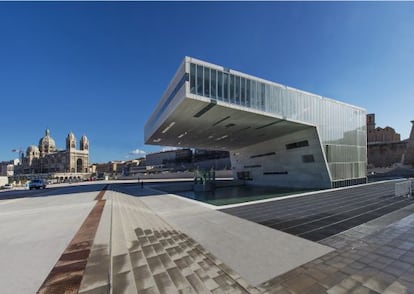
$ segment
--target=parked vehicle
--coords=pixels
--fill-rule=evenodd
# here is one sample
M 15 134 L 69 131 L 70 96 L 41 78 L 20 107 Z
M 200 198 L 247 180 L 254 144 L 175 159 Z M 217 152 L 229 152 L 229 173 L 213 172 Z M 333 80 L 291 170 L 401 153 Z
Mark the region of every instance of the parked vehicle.
M 38 189 L 42 188 L 45 189 L 47 185 L 47 182 L 45 180 L 41 179 L 36 179 L 32 180 L 29 184 L 29 188 L 30 190 L 34 189 Z
M 12 184 L 8 184 L 10 183 L 6 184 L 2 187 L 5 189 L 12 189 L 13 188 Z

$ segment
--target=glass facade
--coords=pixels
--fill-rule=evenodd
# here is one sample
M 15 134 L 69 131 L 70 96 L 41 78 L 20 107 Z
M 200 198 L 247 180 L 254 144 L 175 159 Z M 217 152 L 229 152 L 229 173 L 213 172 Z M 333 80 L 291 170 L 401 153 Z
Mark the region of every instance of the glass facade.
M 257 79 L 240 74 L 195 63 L 190 63 L 189 70 L 190 93 L 245 107 L 262 111 L 276 115 L 284 119 L 311 124 L 317 127 L 322 143 L 333 181 L 337 181 L 339 186 L 347 185 L 366 181 L 366 112 L 362 109 L 333 100 L 270 82 Z

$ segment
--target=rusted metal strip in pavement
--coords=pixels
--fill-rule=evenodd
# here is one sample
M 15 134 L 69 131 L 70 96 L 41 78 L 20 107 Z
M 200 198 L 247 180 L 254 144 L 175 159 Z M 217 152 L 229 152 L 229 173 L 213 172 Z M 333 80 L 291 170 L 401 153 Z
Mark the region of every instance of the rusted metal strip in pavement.
M 95 198 L 95 200 L 102 200 L 102 199 L 104 195 L 106 190 L 107 190 L 109 186 L 108 184 L 104 186 L 104 187 L 98 194 Z
M 78 293 L 89 255 L 95 236 L 103 210 L 105 202 L 102 198 L 108 186 L 107 184 L 99 193 L 95 199 L 97 202 L 63 253 L 37 292 L 40 294 L 50 294 L 63 293 L 67 294 L 72 293 Z

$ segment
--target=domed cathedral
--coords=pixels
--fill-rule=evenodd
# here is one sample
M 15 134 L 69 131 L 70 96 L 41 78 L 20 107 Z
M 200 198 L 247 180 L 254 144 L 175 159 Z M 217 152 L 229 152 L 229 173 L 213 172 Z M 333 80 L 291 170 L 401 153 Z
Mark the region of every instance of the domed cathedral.
M 56 147 L 55 140 L 51 137 L 49 129 L 46 129 L 45 134 L 39 141 L 38 146 L 32 145 L 27 148 L 26 153 L 22 160 L 22 165 L 16 170 L 18 174 L 23 175 L 41 174 L 50 178 L 55 178 L 59 180 L 63 180 L 71 178 L 82 178 L 83 176 L 87 177 L 89 162 L 89 141 L 85 135 L 82 136 L 79 145 L 79 149 L 76 149 L 76 136 L 70 131 L 66 138 L 66 148 L 62 150 L 58 150 Z

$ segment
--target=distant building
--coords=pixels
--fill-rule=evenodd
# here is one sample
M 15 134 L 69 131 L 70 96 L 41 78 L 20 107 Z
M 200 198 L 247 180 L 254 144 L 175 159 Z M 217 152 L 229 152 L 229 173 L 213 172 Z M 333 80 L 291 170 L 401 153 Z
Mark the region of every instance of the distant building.
M 110 161 L 106 163 L 98 163 L 94 164 L 95 168 L 95 173 L 99 175 L 104 175 L 111 176 L 122 175 L 125 161 Z
M 14 175 L 14 166 L 18 164 L 19 160 L 15 159 L 17 160 L 6 161 L 0 162 L 0 176 L 3 176 L 10 177 Z
M 146 162 L 147 170 L 154 170 L 168 168 L 174 168 L 174 169 L 178 166 L 182 164 L 184 165 L 192 162 L 192 158 L 193 154 L 191 149 L 175 149 L 177 150 L 172 150 L 160 152 L 151 153 L 146 155 Z
M 97 178 L 102 178 L 106 176 L 111 177 L 125 176 L 134 175 L 141 173 L 146 173 L 145 158 L 140 158 L 126 161 L 112 161 L 105 163 L 95 163 L 90 166 L 91 173 L 95 174 Z
M 367 114 L 367 150 L 368 166 L 372 168 L 377 167 L 390 167 L 397 164 L 414 166 L 414 121 L 411 121 L 413 124 L 409 138 L 401 141 L 400 138 L 400 134 L 396 133 L 394 129 L 390 127 L 383 128 L 375 128 L 375 114 Z
M 71 178 L 80 178 L 89 173 L 89 142 L 86 136 L 81 136 L 79 149 L 76 149 L 76 138 L 72 132 L 69 133 L 66 139 L 66 150 L 59 150 L 56 148 L 55 141 L 50 135 L 49 128 L 45 132 L 45 136 L 40 139 L 38 145 L 32 145 L 28 147 L 20 165 L 15 166 L 15 175 L 42 175 L 43 177 L 56 178 L 60 180 Z
M 397 142 L 401 141 L 400 134 L 395 131 L 392 127 L 386 126 L 385 128 L 377 127 L 376 128 L 375 118 L 375 114 L 367 114 L 367 142 L 368 144 L 373 143 L 396 142 Z

